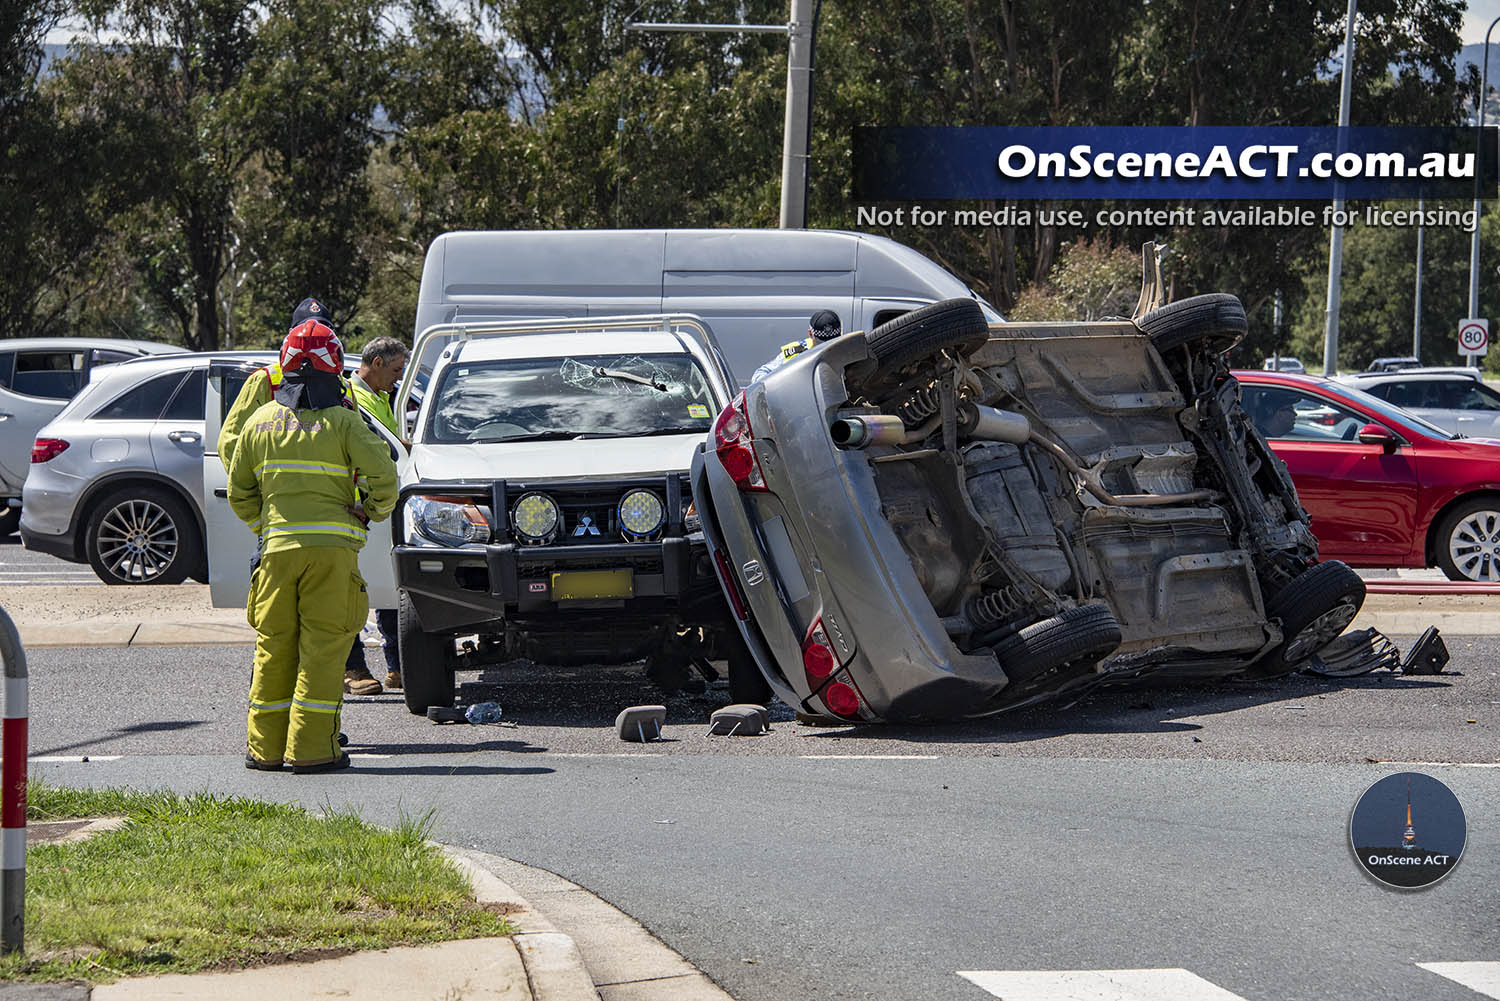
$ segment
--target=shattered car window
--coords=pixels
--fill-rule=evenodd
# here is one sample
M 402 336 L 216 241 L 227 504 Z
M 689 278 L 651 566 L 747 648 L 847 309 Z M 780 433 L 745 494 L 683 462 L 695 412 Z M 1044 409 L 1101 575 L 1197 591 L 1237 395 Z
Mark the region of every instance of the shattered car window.
M 428 440 L 439 443 L 490 442 L 588 437 L 634 437 L 651 434 L 706 433 L 715 414 L 712 391 L 706 375 L 694 359 L 684 354 L 662 355 L 602 355 L 517 359 L 453 364 L 444 371 L 432 411 Z

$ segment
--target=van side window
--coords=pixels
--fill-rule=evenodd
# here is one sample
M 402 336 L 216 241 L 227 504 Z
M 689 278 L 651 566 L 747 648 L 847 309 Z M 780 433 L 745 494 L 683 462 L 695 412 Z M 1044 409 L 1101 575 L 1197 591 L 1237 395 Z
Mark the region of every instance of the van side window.
M 71 399 L 84 385 L 84 353 L 80 351 L 41 351 L 37 352 L 20 352 L 15 357 L 15 367 L 10 388 L 16 393 L 36 397 L 61 400 Z
M 904 309 L 890 309 L 877 312 L 871 325 L 872 329 L 892 320 L 911 311 Z
M 10 352 L 0 352 L 0 388 L 9 389 L 11 383 L 14 366 L 14 354 Z

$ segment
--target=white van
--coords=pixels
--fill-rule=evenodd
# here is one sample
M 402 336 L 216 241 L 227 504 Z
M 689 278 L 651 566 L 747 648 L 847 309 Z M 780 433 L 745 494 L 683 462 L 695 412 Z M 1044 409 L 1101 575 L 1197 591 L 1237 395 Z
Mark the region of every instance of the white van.
M 843 231 L 716 229 L 702 230 L 490 231 L 456 232 L 439 236 L 427 251 L 418 303 L 415 334 L 434 325 L 497 320 L 636 314 L 691 313 L 707 320 L 734 376 L 742 384 L 784 344 L 806 337 L 809 316 L 820 308 L 838 312 L 845 331 L 868 330 L 906 311 L 943 299 L 976 295 L 961 281 L 919 253 L 888 238 Z M 981 300 L 991 322 L 1002 317 Z M 430 367 L 432 360 L 423 358 L 417 368 Z

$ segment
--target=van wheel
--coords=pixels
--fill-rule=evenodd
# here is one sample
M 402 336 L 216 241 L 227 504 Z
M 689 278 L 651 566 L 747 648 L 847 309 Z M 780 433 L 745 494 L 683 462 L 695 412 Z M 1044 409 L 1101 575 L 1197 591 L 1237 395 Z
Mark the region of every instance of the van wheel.
M 944 350 L 953 349 L 966 356 L 988 340 L 988 324 L 977 301 L 966 298 L 955 298 L 941 301 L 901 315 L 871 330 L 865 339 L 877 362 L 876 370 L 855 388 L 868 399 L 880 399 L 897 388 L 912 375 L 912 368 Z
M 1120 646 L 1123 635 L 1117 620 L 1108 607 L 1097 604 L 1064 609 L 1059 615 L 1036 622 L 996 645 L 993 650 L 1012 686 L 1023 683 L 1062 666 L 1088 661 L 1096 662 Z
M 21 511 L 19 507 L 2 506 L 0 510 L 0 538 L 5 538 L 15 533 L 18 529 Z
M 102 581 L 114 585 L 178 584 L 199 568 L 204 559 L 203 546 L 194 517 L 183 502 L 168 491 L 151 487 L 132 487 L 110 494 L 92 509 L 85 525 L 85 548 L 89 563 Z
M 1280 620 L 1283 631 L 1283 643 L 1245 673 L 1251 679 L 1273 678 L 1294 672 L 1311 656 L 1343 632 L 1360 611 L 1366 592 L 1364 581 L 1347 565 L 1336 560 L 1317 564 L 1295 578 L 1266 603 L 1266 618 Z
M 399 595 L 398 620 L 398 646 L 405 704 L 412 714 L 424 716 L 430 706 L 450 707 L 454 705 L 456 692 L 453 642 L 449 636 L 424 632 L 417 610 L 404 590 Z
M 1163 355 L 1176 348 L 1186 346 L 1195 350 L 1201 348 L 1214 355 L 1230 350 L 1246 336 L 1248 325 L 1243 305 L 1235 295 L 1223 293 L 1213 293 L 1193 297 L 1168 304 L 1145 314 L 1135 321 L 1138 327 L 1147 334 L 1155 347 Z

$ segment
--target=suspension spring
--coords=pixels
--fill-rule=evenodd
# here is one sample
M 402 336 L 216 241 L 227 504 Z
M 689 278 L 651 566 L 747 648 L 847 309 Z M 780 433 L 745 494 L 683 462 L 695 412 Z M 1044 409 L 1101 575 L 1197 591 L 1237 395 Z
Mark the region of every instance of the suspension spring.
M 915 427 L 920 425 L 928 418 L 938 413 L 941 407 L 939 386 L 934 382 L 914 392 L 911 397 L 896 408 L 897 414 L 908 427 Z
M 1025 608 L 1025 599 L 1019 588 L 1014 585 L 980 595 L 970 601 L 968 610 L 971 618 L 976 625 L 983 626 L 1000 624 L 1012 619 Z

